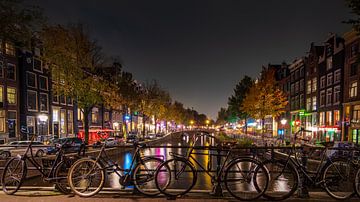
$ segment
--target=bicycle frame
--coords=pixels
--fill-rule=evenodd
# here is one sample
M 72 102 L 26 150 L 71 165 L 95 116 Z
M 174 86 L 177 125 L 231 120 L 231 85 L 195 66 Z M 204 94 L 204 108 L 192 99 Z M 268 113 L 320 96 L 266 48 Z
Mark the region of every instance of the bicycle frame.
M 63 156 L 63 151 L 61 146 L 59 151 L 58 151 L 53 164 L 51 168 L 49 173 L 47 175 L 44 171 L 44 167 L 39 164 L 35 159 L 34 154 L 33 156 L 32 144 L 35 138 L 35 135 L 33 135 L 29 144 L 26 150 L 21 158 L 23 160 L 26 162 L 27 159 L 38 171 L 39 171 L 42 176 L 44 180 L 50 181 L 54 180 L 58 180 L 58 178 L 54 177 L 52 177 L 56 167 L 59 161 L 60 162 L 62 160 Z M 28 156 L 28 154 L 30 151 L 30 156 Z

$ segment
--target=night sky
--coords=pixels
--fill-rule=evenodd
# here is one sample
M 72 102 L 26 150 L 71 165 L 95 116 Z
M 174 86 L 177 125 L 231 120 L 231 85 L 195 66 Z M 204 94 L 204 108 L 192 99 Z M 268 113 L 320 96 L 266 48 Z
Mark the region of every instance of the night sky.
M 83 22 L 87 25 L 93 37 L 97 39 L 107 55 L 121 58 L 125 70 L 132 72 L 137 80 L 142 81 L 157 79 L 165 89 L 169 91 L 173 98 L 184 103 L 186 107 L 192 107 L 200 112 L 215 118 L 220 107 L 227 105 L 227 98 L 232 94 L 234 86 L 245 74 L 253 77 L 257 76 L 262 66 L 271 63 L 291 62 L 298 57 L 304 56 L 309 49 L 311 42 L 322 43 L 330 31 L 341 35 L 351 27 L 340 22 L 349 18 L 349 11 L 343 0 L 303 0 L 299 1 L 291 0 L 220 0 L 216 1 L 194 0 L 67 0 L 50 1 L 45 0 L 31 0 L 43 8 L 51 23 Z

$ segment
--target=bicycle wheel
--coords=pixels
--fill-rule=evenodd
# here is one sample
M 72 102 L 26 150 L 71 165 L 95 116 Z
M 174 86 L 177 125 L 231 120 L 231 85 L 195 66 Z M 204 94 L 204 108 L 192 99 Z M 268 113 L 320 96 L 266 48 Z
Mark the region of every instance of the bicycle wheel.
M 16 193 L 19 189 L 25 177 L 27 172 L 26 165 L 25 161 L 20 158 L 15 157 L 9 160 L 6 164 L 3 172 L 2 179 L 2 188 L 5 193 L 9 195 Z
M 230 163 L 227 167 L 225 174 L 224 181 L 226 188 L 231 195 L 236 198 L 240 200 L 245 200 L 247 201 L 254 200 L 262 196 L 266 190 L 269 182 L 269 175 L 267 170 L 262 163 L 256 160 L 249 158 L 240 158 Z
M 360 196 L 360 168 L 358 168 L 356 174 L 355 178 L 354 187 L 356 193 L 359 198 Z
M 195 169 L 192 164 L 187 161 L 187 159 L 177 158 L 166 161 L 159 166 L 156 172 L 155 177 L 155 181 L 157 189 L 163 194 L 170 197 L 174 197 L 184 195 L 192 189 L 196 182 L 197 178 L 197 174 Z
M 65 194 L 69 194 L 71 191 L 67 178 L 68 174 L 69 167 L 72 165 L 64 161 L 61 161 L 56 167 L 54 172 L 55 184 L 55 188 L 59 190 L 61 193 Z
M 155 181 L 155 176 L 157 168 L 164 162 L 160 159 L 155 158 L 151 158 L 143 161 L 143 163 L 137 165 L 134 170 L 133 175 L 134 185 L 137 190 L 141 193 L 147 196 L 155 196 L 161 193 L 160 192 L 157 188 Z M 171 170 L 165 165 L 163 168 L 167 170 Z
M 281 160 L 267 160 L 263 162 L 269 173 L 269 182 L 268 187 L 266 191 L 263 196 L 264 197 L 269 200 L 274 201 L 284 200 L 288 198 L 293 195 L 293 193 L 297 190 L 298 186 L 299 178 L 298 172 L 296 170 L 292 165 Z M 255 187 L 259 192 L 262 189 L 257 185 L 257 181 L 254 181 Z
M 322 178 L 324 188 L 329 195 L 334 198 L 340 200 L 345 200 L 351 198 L 355 194 L 353 185 L 355 177 L 355 165 L 348 160 L 336 159 L 326 165 L 325 165 L 322 173 L 323 179 Z
M 94 160 L 90 159 L 80 159 L 74 163 L 71 167 L 69 171 L 68 179 L 69 185 L 72 191 L 76 194 L 82 197 L 88 197 L 92 196 L 96 194 L 103 188 L 105 180 L 105 171 L 99 163 Z

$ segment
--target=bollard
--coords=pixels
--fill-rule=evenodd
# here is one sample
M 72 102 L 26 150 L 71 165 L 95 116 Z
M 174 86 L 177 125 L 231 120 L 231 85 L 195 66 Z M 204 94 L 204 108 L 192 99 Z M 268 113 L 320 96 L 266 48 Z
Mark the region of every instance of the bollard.
M 300 177 L 298 193 L 298 197 L 301 198 L 310 198 L 308 188 L 306 182 L 305 183 L 306 178 L 302 172 L 300 176 Z M 307 152 L 302 150 L 302 155 L 301 160 L 302 164 L 301 166 L 302 166 L 304 170 L 307 170 L 307 166 L 308 156 Z
M 216 176 L 214 180 L 213 181 L 213 185 L 212 190 L 210 194 L 214 196 L 222 197 L 223 195 L 223 193 L 221 185 L 221 175 L 220 171 L 221 167 L 221 149 L 219 144 L 219 147 L 217 149 L 217 159 L 216 172 Z

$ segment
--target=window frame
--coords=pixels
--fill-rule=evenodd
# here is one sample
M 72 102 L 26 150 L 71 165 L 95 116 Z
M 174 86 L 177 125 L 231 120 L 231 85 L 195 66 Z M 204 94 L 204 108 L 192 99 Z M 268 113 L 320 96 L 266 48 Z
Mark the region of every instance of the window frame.
M 41 75 L 39 75 L 39 85 L 39 89 L 42 90 L 48 91 L 49 89 L 48 77 Z M 42 88 L 41 85 L 41 79 L 40 78 L 44 78 L 46 81 L 46 88 Z
M 12 63 L 7 63 L 6 79 L 14 81 L 18 80 L 15 78 L 17 78 L 17 74 L 16 65 Z M 14 67 L 14 79 L 8 77 L 8 73 L 9 67 L 10 66 Z
M 37 112 L 38 110 L 38 92 L 33 90 L 27 90 L 26 106 L 28 111 Z M 30 109 L 29 106 L 29 92 L 34 93 L 35 93 L 35 109 Z
M 26 84 L 28 87 L 35 88 L 36 90 L 37 86 L 37 75 L 36 77 L 37 74 L 33 72 L 27 71 L 26 72 Z M 27 75 L 31 74 L 35 76 L 34 79 L 35 77 L 35 86 L 30 86 L 29 83 L 29 76 Z
M 6 96 L 7 100 L 6 100 L 8 105 L 16 105 L 17 103 L 17 91 L 16 87 L 8 86 L 6 89 L 6 94 L 7 94 Z M 9 90 L 12 89 L 13 89 L 15 93 L 14 94 L 14 98 L 15 102 L 14 103 L 10 103 L 9 98 Z
M 49 112 L 49 95 L 46 93 L 39 93 L 39 105 L 40 103 L 39 108 L 40 108 L 39 111 L 42 112 Z M 46 100 L 47 104 L 46 102 L 46 109 L 47 107 L 46 111 L 42 110 L 41 107 L 41 97 L 42 95 L 46 95 Z

